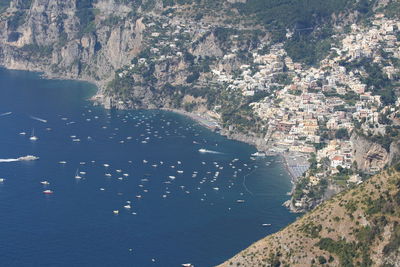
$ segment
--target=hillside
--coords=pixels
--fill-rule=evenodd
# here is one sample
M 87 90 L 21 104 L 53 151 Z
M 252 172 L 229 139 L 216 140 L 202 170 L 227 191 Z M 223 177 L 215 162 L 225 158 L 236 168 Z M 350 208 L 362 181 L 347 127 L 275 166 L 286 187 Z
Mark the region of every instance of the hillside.
M 221 134 L 255 145 L 261 151 L 284 156 L 294 184 L 287 206 L 292 212 L 304 212 L 317 208 L 280 232 L 257 243 L 223 265 L 270 266 L 308 266 L 312 265 L 341 266 L 400 266 L 398 253 L 400 235 L 399 218 L 399 172 L 385 170 L 400 160 L 400 2 L 396 0 L 143 0 L 2 0 L 0 4 L 0 66 L 12 69 L 39 71 L 50 77 L 88 80 L 100 88 L 93 100 L 106 108 L 125 109 L 171 109 L 189 112 L 219 125 Z
M 93 100 L 106 108 L 127 109 L 173 109 L 193 113 L 220 126 L 220 133 L 256 146 L 262 152 L 285 155 L 293 180 L 292 199 L 286 204 L 292 212 L 304 212 L 310 210 L 337 193 L 350 188 L 398 161 L 400 157 L 400 12 L 400 3 L 396 0 L 163 0 L 131 1 L 127 0 L 5 0 L 0 3 L 0 65 L 7 68 L 40 71 L 49 77 L 88 80 L 100 88 Z M 303 158 L 302 162 L 291 162 L 290 158 Z
M 257 242 L 220 266 L 349 266 L 400 266 L 400 173 L 393 168 L 371 178 L 362 184 L 350 190 L 341 193 L 318 207 L 281 231 L 265 238 Z
M 257 242 L 220 266 L 366 266 L 400 266 L 400 174 L 397 170 L 391 169 L 373 177 L 355 188 L 341 193 L 318 207 L 281 231 L 265 238 Z

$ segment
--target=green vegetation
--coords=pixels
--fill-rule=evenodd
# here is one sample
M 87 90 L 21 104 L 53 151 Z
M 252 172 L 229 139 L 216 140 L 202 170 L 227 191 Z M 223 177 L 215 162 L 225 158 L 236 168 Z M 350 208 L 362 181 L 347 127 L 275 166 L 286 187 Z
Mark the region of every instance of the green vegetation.
M 310 222 L 310 223 L 303 225 L 298 229 L 303 232 L 308 236 L 312 238 L 316 238 L 319 237 L 319 234 L 322 229 L 322 225 L 315 225 L 314 223 Z
M 391 253 L 399 250 L 400 246 L 400 224 L 397 222 L 395 222 L 393 228 L 392 234 L 388 244 L 384 247 L 383 251 L 385 255 L 389 255 Z
M 335 241 L 330 238 L 321 238 L 319 242 L 316 244 L 321 250 L 325 250 L 331 253 L 338 255 L 340 263 L 341 266 L 345 266 L 350 267 L 354 266 L 353 261 L 357 254 L 357 245 L 353 242 L 348 244 L 345 240 Z
M 340 62 L 340 65 L 345 67 L 348 72 L 354 69 L 363 69 L 367 73 L 367 77 L 360 77 L 362 82 L 366 84 L 370 89 L 371 87 L 373 95 L 381 95 L 381 100 L 383 105 L 390 105 L 395 103 L 396 99 L 395 90 L 396 84 L 388 78 L 386 74 L 382 71 L 382 67 L 378 64 L 373 62 L 373 58 L 362 58 L 362 59 L 351 61 L 345 59 Z
M 129 97 L 130 93 L 131 90 L 135 83 L 133 77 L 129 76 L 125 76 L 121 77 L 117 74 L 116 74 L 114 79 L 107 85 L 107 90 L 110 91 L 123 99 L 127 99 Z
M 23 24 L 25 20 L 26 14 L 24 11 L 18 11 L 13 14 L 13 15 L 8 21 L 8 29 L 12 31 L 16 31 L 18 27 L 22 25 Z
M 36 57 L 47 57 L 51 55 L 53 50 L 53 47 L 51 46 L 40 46 L 36 44 L 30 44 L 22 47 L 22 51 L 27 52 L 33 56 Z
M 388 16 L 390 18 L 399 18 L 400 14 L 400 2 L 396 0 L 391 0 L 386 7 L 383 8 L 383 10 L 377 10 L 379 11 L 383 11 L 387 17 Z
M 4 12 L 9 6 L 11 0 L 4 0 L 0 1 L 0 13 Z
M 315 64 L 328 53 L 331 46 L 332 41 L 331 37 L 333 33 L 330 21 L 332 15 L 342 13 L 348 10 L 358 10 L 362 16 L 366 16 L 370 14 L 375 0 L 370 1 L 366 0 L 359 1 L 351 0 L 328 0 L 324 1 L 316 0 L 249 0 L 245 3 L 238 3 L 234 4 L 241 14 L 249 17 L 254 20 L 254 24 L 262 24 L 273 33 L 273 41 L 280 42 L 287 40 L 285 47 L 289 56 L 295 60 L 311 65 Z M 292 37 L 286 38 L 287 29 L 291 29 L 293 33 Z M 320 24 L 326 24 L 321 29 Z
M 349 134 L 347 129 L 345 128 L 341 128 L 337 130 L 335 134 L 335 138 L 338 139 L 345 139 L 345 140 L 349 139 Z
M 95 11 L 93 7 L 93 4 L 94 0 L 77 0 L 76 5 L 77 9 L 76 14 L 80 22 L 80 35 L 83 35 L 87 33 L 92 32 L 95 30 L 95 26 L 94 22 L 95 18 Z

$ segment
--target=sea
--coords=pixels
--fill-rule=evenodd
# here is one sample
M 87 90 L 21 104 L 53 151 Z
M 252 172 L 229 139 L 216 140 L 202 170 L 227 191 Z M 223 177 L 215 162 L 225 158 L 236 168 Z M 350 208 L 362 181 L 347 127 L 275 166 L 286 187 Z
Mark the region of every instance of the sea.
M 152 110 L 108 110 L 94 105 L 89 99 L 96 91 L 96 87 L 86 82 L 42 79 L 38 73 L 0 69 L 0 266 L 180 266 L 185 263 L 191 263 L 195 266 L 213 266 L 223 262 L 258 240 L 281 229 L 295 220 L 296 215 L 290 213 L 281 204 L 289 198 L 287 194 L 291 187 L 290 179 L 280 157 L 252 158 L 255 148 L 246 144 L 228 139 L 203 127 L 191 119 L 171 112 Z M 17 158 L 33 154 L 38 160 L 22 161 Z M 30 140 L 33 135 L 38 140 Z

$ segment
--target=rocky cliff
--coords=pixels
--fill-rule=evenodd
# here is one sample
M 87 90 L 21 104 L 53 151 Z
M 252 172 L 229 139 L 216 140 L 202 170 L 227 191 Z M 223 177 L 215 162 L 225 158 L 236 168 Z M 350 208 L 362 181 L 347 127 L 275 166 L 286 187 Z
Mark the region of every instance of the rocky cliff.
M 171 93 L 162 89 L 167 85 L 190 85 L 193 81 L 187 81 L 188 76 L 193 75 L 194 80 L 205 79 L 207 75 L 200 75 L 200 71 L 189 68 L 197 64 L 202 58 L 221 57 L 223 53 L 217 39 L 212 32 L 213 26 L 218 19 L 211 17 L 207 18 L 208 26 L 204 29 L 203 25 L 196 25 L 190 17 L 194 12 L 187 11 L 192 7 L 183 5 L 173 9 L 176 17 L 170 18 L 165 12 L 172 9 L 163 1 L 143 1 L 139 4 L 115 0 L 55 0 L 38 0 L 26 1 L 12 0 L 0 17 L 0 64 L 11 69 L 19 69 L 45 72 L 47 76 L 88 80 L 94 82 L 100 87 L 99 99 L 104 105 L 122 108 L 142 107 L 150 108 L 171 106 Z M 122 69 L 133 68 L 139 58 L 148 60 L 139 72 L 132 73 L 132 82 L 127 90 L 121 93 L 115 91 L 117 86 L 107 91 L 107 84 L 121 74 Z M 149 54 L 164 54 L 155 62 L 149 62 Z M 177 35 L 173 44 L 169 42 L 173 28 Z
M 380 145 L 376 143 L 371 142 L 366 138 L 355 133 L 351 137 L 351 141 L 353 144 L 353 151 L 355 162 L 357 163 L 357 167 L 361 170 L 365 172 L 373 171 L 373 170 L 377 171 L 383 169 L 389 162 L 389 151 L 388 151 Z
M 1 65 L 11 69 L 21 69 L 42 71 L 51 76 L 63 77 L 101 82 L 111 78 L 115 70 L 130 62 L 130 59 L 142 49 L 142 36 L 145 26 L 142 22 L 142 18 L 127 19 L 115 25 L 104 23 L 110 16 L 125 17 L 132 11 L 130 7 L 118 4 L 113 1 L 99 1 L 91 8 L 95 8 L 99 14 L 92 23 L 94 25 L 83 25 L 77 15 L 80 11 L 77 6 L 79 0 L 53 1 L 34 0 L 29 6 L 25 1 L 12 0 L 9 7 L 1 16 L 1 27 L 0 34 L 2 42 L 0 43 L 1 55 Z M 90 31 L 85 27 L 96 27 Z

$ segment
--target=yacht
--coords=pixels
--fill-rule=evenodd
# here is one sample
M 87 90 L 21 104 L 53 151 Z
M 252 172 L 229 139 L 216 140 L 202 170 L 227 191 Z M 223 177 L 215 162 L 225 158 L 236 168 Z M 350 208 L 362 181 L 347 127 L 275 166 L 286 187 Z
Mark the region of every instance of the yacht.
M 29 139 L 32 141 L 37 141 L 38 139 L 39 138 L 34 135 L 34 128 L 32 131 L 31 137 Z
M 0 183 L 2 183 L 6 180 L 4 178 L 0 178 Z
M 267 226 L 271 226 L 272 225 L 268 223 L 265 223 L 261 225 L 265 227 Z
M 119 212 L 118 210 L 114 210 L 113 212 L 116 216 L 117 214 L 118 216 Z
M 244 203 L 246 201 L 244 200 L 238 200 L 235 202 L 240 203 Z
M 79 169 L 76 170 L 75 179 L 81 179 L 82 178 L 79 174 Z
M 259 152 L 259 151 L 250 155 L 253 155 L 251 156 L 258 157 L 264 157 L 267 155 L 263 152 Z
M 131 209 L 131 206 L 128 204 L 123 207 L 126 209 Z
M 43 193 L 46 194 L 53 194 L 53 191 L 51 190 L 44 190 Z
M 37 160 L 40 158 L 32 155 L 26 155 L 28 156 L 19 157 L 18 160 L 21 161 L 30 161 Z
M 205 153 L 208 151 L 206 149 L 202 148 L 198 150 L 200 153 Z
M 43 185 L 48 185 L 51 184 L 47 181 L 41 181 L 40 183 Z

